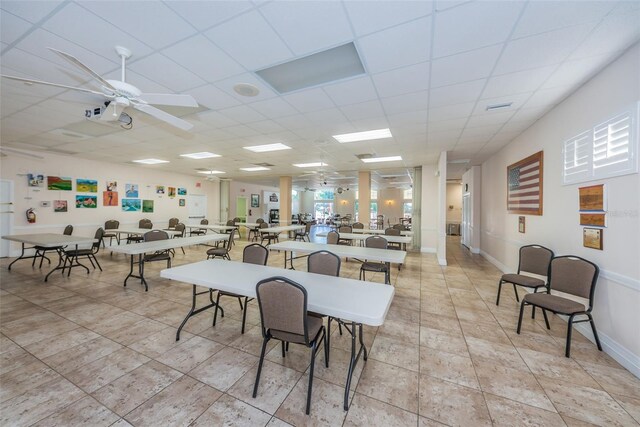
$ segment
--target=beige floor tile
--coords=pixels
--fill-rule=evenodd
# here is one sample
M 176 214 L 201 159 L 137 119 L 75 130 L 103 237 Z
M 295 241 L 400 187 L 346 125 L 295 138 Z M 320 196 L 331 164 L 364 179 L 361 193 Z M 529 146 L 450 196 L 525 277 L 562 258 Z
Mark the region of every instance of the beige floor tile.
M 11 350 L 4 352 L 0 355 L 0 376 L 10 372 L 14 370 L 33 363 L 39 360 L 18 346 L 17 346 Z
M 19 367 L 4 374 L 0 375 L 0 403 L 8 400 L 36 387 L 60 377 L 60 375 L 43 363 L 34 359 L 34 362 Z
M 31 344 L 25 347 L 25 349 L 35 356 L 41 359 L 51 356 L 59 352 L 88 342 L 98 337 L 98 334 L 82 327 L 77 328 L 69 331 Z
M 512 345 L 503 345 L 480 339 L 468 337 L 466 340 L 472 360 L 482 362 L 493 363 L 512 368 L 529 372 L 529 369 L 520 355 Z
M 356 391 L 363 394 L 417 414 L 418 404 L 418 373 L 384 363 L 369 359 L 366 364 L 361 375 Z
M 58 352 L 52 356 L 46 357 L 43 361 L 59 372 L 63 374 L 76 370 L 82 366 L 92 362 L 110 354 L 122 348 L 124 346 L 102 337 L 99 337 L 63 351 Z
M 375 339 L 369 354 L 370 358 L 417 372 L 419 370 L 420 352 L 418 345 L 409 345 L 397 340 L 379 335 Z
M 633 417 L 640 425 L 640 399 L 638 399 L 622 395 L 612 394 L 612 397 Z
M 258 391 L 256 398 L 252 397 L 257 371 L 257 366 L 255 366 L 244 375 L 227 393 L 237 398 L 268 413 L 273 414 L 286 398 L 303 374 L 292 369 L 268 361 L 264 361 Z
M 421 315 L 420 325 L 424 327 L 441 330 L 446 332 L 459 333 L 461 332 L 460 323 L 456 317 L 452 317 L 434 314 L 423 311 L 422 310 Z
M 273 340 L 269 344 L 270 351 L 266 355 L 265 359 L 270 361 L 301 372 L 305 372 L 310 365 L 311 349 L 303 345 L 295 344 L 290 344 L 289 349 L 282 358 L 282 341 Z M 317 354 L 316 363 L 324 363 L 324 348 L 322 345 Z
M 133 426 L 148 426 L 152 427 L 161 426 L 188 426 L 194 421 L 223 394 L 222 393 L 188 376 L 183 376 L 140 406 L 125 417 Z
M 532 373 L 537 377 L 545 377 L 551 379 L 557 379 L 563 381 L 567 381 L 577 385 L 581 385 L 599 390 L 600 386 L 578 363 L 571 359 L 563 356 L 556 356 L 531 350 L 519 349 L 519 352 L 529 367 Z
M 413 324 L 395 320 L 386 320 L 382 327 L 379 328 L 378 335 L 387 337 L 404 342 L 407 344 L 412 345 L 418 344 L 420 339 L 420 328 L 417 324 Z
M 151 358 L 158 358 L 166 352 L 179 345 L 183 342 L 193 337 L 194 335 L 184 331 L 181 332 L 180 341 L 176 341 L 176 328 L 172 327 L 167 327 L 146 337 L 141 340 L 129 345 L 129 347 Z
M 441 330 L 424 327 L 420 327 L 420 345 L 434 349 L 466 356 L 468 355 L 467 346 L 462 333 L 456 333 L 443 331 Z
M 221 391 L 226 391 L 248 371 L 256 364 L 259 358 L 250 354 L 228 347 L 226 347 L 215 354 L 190 372 L 189 375 Z
M 34 427 L 81 426 L 103 427 L 110 426 L 118 421 L 119 417 L 101 404 L 91 397 L 88 396 L 79 400 L 62 410 L 42 420 L 34 425 Z
M 273 416 L 267 425 L 267 427 L 287 427 L 291 426 L 291 425 Z
M 308 385 L 308 375 L 302 376 L 288 396 L 280 406 L 275 414 L 279 418 L 293 425 L 326 425 L 330 426 L 342 424 L 347 413 L 343 410 L 344 398 L 344 389 L 338 386 L 314 377 L 312 390 L 310 414 L 305 415 Z
M 328 369 L 325 365 L 324 354 L 318 354 L 316 362 L 314 377 L 319 378 L 337 385 L 344 388 L 346 385 L 348 369 L 351 357 L 350 352 L 336 348 L 331 348 L 330 357 L 330 365 Z M 359 380 L 362 371 L 367 362 L 361 357 L 355 367 L 350 386 L 350 390 L 355 390 Z
M 497 427 L 511 427 L 515 425 L 537 426 L 542 427 L 557 427 L 566 425 L 563 420 L 556 412 L 551 412 L 547 411 L 510 400 L 485 393 L 485 397 L 488 408 L 493 421 L 493 425 Z
M 160 362 L 169 366 L 181 372 L 185 373 L 190 371 L 225 347 L 221 344 L 198 336 L 195 336 L 185 341 L 181 340 L 179 345 L 171 349 L 156 359 Z
M 262 328 L 258 326 L 247 326 L 246 332 L 229 344 L 229 346 L 256 356 L 260 356 L 263 341 Z M 267 345 L 267 351 L 269 351 L 280 343 L 276 340 L 271 340 Z
M 226 317 L 222 319 L 219 317 L 215 327 L 209 327 L 198 334 L 201 336 L 223 344 L 228 345 L 235 340 L 241 337 L 241 321 L 240 321 Z M 213 316 L 211 313 L 211 320 Z
M 481 321 L 471 322 L 466 320 L 462 320 L 459 322 L 465 337 L 471 337 L 506 345 L 511 345 L 511 341 L 507 335 L 502 329 L 499 324 L 491 319 L 487 318 L 486 321 Z
M 420 347 L 420 373 L 435 377 L 444 380 L 475 389 L 480 389 L 472 361 L 470 357 L 462 356 L 456 354 L 444 352 L 426 347 Z
M 420 415 L 418 422 L 418 426 L 421 427 L 439 427 L 446 426 L 446 424 L 443 424 L 431 419 L 421 416 Z
M 356 393 L 353 398 L 351 404 L 348 414 L 343 425 L 346 427 L 359 426 L 363 427 L 367 426 L 402 427 L 417 424 L 417 415 L 415 414 L 358 393 Z
M 192 427 L 211 426 L 265 426 L 272 419 L 270 415 L 226 394 L 221 397 L 212 405 L 191 425 Z
M 133 315 L 142 319 L 129 324 L 125 324 L 111 330 L 103 332 L 99 332 L 104 336 L 124 345 L 130 345 L 140 341 L 153 334 L 166 328 L 165 324 L 149 319 L 143 317 L 138 315 Z M 94 332 L 97 329 L 93 328 Z
M 608 392 L 631 397 L 636 399 L 640 399 L 640 379 L 636 377 L 628 371 L 624 369 L 620 369 L 591 363 L 580 362 L 580 364 L 599 384 L 603 388 Z

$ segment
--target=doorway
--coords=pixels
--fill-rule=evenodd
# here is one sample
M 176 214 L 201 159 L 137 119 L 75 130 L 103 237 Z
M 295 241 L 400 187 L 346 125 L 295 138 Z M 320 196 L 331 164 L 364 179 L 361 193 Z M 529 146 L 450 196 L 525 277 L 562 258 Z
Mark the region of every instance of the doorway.
M 10 256 L 10 241 L 2 239 L 1 238 L 3 236 L 12 234 L 14 215 L 13 191 L 14 183 L 10 180 L 0 180 L 0 253 L 0 257 L 6 257 Z
M 236 217 L 238 217 L 239 218 L 241 223 L 246 223 L 247 221 L 248 209 L 247 198 L 243 196 L 238 196 L 236 199 Z
M 471 217 L 471 201 L 470 194 L 468 193 L 463 195 L 462 202 L 462 214 L 461 239 L 461 243 L 468 248 L 470 248 L 471 240 L 471 231 L 470 227 Z

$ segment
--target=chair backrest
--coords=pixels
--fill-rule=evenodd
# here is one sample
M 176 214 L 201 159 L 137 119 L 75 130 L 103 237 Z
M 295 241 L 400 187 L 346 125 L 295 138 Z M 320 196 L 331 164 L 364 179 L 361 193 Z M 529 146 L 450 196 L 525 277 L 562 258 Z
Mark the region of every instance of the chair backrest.
M 549 272 L 550 263 L 554 255 L 553 251 L 545 247 L 538 245 L 528 245 L 520 248 L 519 257 L 518 275 L 522 271 L 544 276 L 548 276 Z
M 256 286 L 256 293 L 260 311 L 263 333 L 280 332 L 297 335 L 303 337 L 305 343 L 309 343 L 307 320 L 307 292 L 302 286 L 290 280 L 283 277 L 272 277 L 261 281 Z
M 95 240 L 97 241 L 92 244 L 92 250 L 95 254 L 96 253 L 98 252 L 101 246 L 103 238 L 105 232 L 103 228 L 99 227 L 96 231 L 94 235 Z
M 174 230 L 179 232 L 182 233 L 178 236 L 183 237 L 184 237 L 186 228 L 185 224 L 181 223 L 177 223 L 174 228 Z
M 229 235 L 227 242 L 225 244 L 225 248 L 229 251 L 230 251 L 233 245 L 234 240 L 235 232 L 230 232 Z
M 310 222 L 309 222 L 305 224 L 305 234 L 309 234 L 312 226 L 314 225 Z
M 341 233 L 351 233 L 352 231 L 352 227 L 347 225 L 343 225 L 339 227 L 338 232 Z
M 569 255 L 565 256 L 556 257 L 551 260 L 550 268 L 549 285 L 552 290 L 559 291 L 569 294 L 589 299 L 591 308 L 593 299 L 595 288 L 599 273 L 599 269 L 597 265 L 583 258 Z
M 266 265 L 268 260 L 269 250 L 265 247 L 259 244 L 255 243 L 245 247 L 243 251 L 243 262 L 248 263 L 260 265 Z
M 208 219 L 203 219 L 200 221 L 200 225 L 208 225 L 209 223 Z
M 265 222 L 264 219 L 260 218 L 259 217 L 256 221 L 257 224 L 261 224 Z
M 368 237 L 365 241 L 365 246 L 368 248 L 387 249 L 388 244 L 387 240 L 383 237 L 379 236 L 375 235 L 377 236 L 372 236 Z
M 269 224 L 265 222 L 264 222 L 260 223 L 260 224 L 259 228 L 263 229 L 265 228 L 269 228 Z
M 109 230 L 118 229 L 119 227 L 119 221 L 115 220 L 109 220 L 105 222 L 104 230 Z
M 335 231 L 330 231 L 327 235 L 327 244 L 337 244 L 339 239 L 339 233 Z
M 391 227 L 394 229 L 400 230 L 401 231 L 405 231 L 407 227 L 403 224 L 395 224 Z
M 72 235 L 72 234 L 74 227 L 71 225 L 67 225 L 64 230 L 63 233 L 65 235 Z
M 162 230 L 151 230 L 153 231 L 146 232 L 143 236 L 145 242 L 152 241 L 166 240 L 170 237 L 169 236 L 167 232 Z
M 353 230 L 354 229 L 364 229 L 364 224 L 360 222 L 357 222 L 352 225 Z
M 235 224 L 234 220 L 232 218 L 231 220 L 227 220 L 226 225 L 227 226 L 234 226 Z
M 239 217 L 235 217 L 233 220 L 234 224 L 237 223 L 241 222 L 240 221 L 240 218 Z
M 177 218 L 170 218 L 169 221 L 168 226 L 169 228 L 173 228 L 179 223 L 179 219 Z
M 338 277 L 340 272 L 341 262 L 340 257 L 328 251 L 323 250 L 311 253 L 308 257 L 308 272 Z
M 385 235 L 401 236 L 401 230 L 396 228 L 389 228 L 385 229 Z
M 153 227 L 151 220 L 147 219 L 143 219 L 139 221 L 139 228 L 148 229 L 152 229 Z

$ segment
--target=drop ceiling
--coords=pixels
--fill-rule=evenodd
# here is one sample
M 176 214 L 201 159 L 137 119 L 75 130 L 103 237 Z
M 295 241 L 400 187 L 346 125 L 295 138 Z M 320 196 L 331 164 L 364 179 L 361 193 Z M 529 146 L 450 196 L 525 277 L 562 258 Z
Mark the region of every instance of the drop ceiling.
M 152 1 L 4 1 L 0 2 L 1 73 L 96 89 L 90 81 L 46 48 L 52 47 L 72 54 L 107 78 L 119 79 L 119 63 L 113 47 L 120 44 L 134 51 L 128 65 L 127 80 L 145 92 L 191 93 L 202 107 L 194 111 L 172 111 L 195 125 L 191 132 L 178 131 L 144 115 L 132 113 L 134 122 L 132 131 L 84 120 L 84 109 L 99 105 L 99 97 L 52 87 L 33 86 L 2 79 L 0 102 L 2 145 L 30 150 L 69 153 L 75 157 L 120 163 L 151 157 L 171 161 L 165 164 L 144 167 L 197 175 L 197 169 L 221 170 L 227 178 L 255 181 L 289 174 L 302 183 L 310 171 L 293 167 L 294 163 L 325 162 L 322 173 L 356 177 L 356 170 L 380 170 L 381 165 L 362 163 L 355 155 L 402 156 L 403 160 L 382 166 L 401 170 L 436 162 L 440 152 L 446 150 L 450 160 L 478 164 L 487 159 L 640 39 L 640 1 L 547 2 L 373 1 Z M 254 72 L 353 42 L 365 67 L 365 74 L 283 94 L 276 92 Z M 393 137 L 388 139 L 340 144 L 331 135 L 390 127 Z M 273 143 L 287 144 L 291 150 L 252 154 L 241 147 Z M 254 97 L 243 97 L 232 90 L 239 82 L 254 85 L 261 91 Z M 216 153 L 222 157 L 200 160 L 185 159 L 180 154 L 205 151 Z M 269 171 L 243 172 L 238 169 L 266 162 L 274 165 Z M 511 108 L 487 112 L 486 106 L 512 102 Z

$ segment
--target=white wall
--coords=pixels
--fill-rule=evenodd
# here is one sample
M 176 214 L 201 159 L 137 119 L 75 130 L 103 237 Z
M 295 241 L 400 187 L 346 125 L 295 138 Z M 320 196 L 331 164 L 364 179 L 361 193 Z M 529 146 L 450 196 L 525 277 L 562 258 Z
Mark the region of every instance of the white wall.
M 188 221 L 188 207 L 179 207 L 179 199 L 184 197 L 188 201 L 188 194 L 202 194 L 207 196 L 207 217 L 211 220 L 217 220 L 219 213 L 219 180 L 209 181 L 196 177 L 162 171 L 149 166 L 130 166 L 37 152 L 41 159 L 12 155 L 2 158 L 0 162 L 2 179 L 13 180 L 15 187 L 15 217 L 13 233 L 18 234 L 33 232 L 53 232 L 60 233 L 67 224 L 74 224 L 74 235 L 92 236 L 98 226 L 104 226 L 105 220 L 114 219 L 120 221 L 121 225 L 136 225 L 141 218 L 148 218 L 158 227 L 165 227 L 170 217 L 177 217 L 183 222 Z M 139 199 L 149 199 L 154 201 L 154 213 L 122 212 L 121 201 L 124 196 L 126 183 L 139 184 Z M 73 191 L 59 191 L 47 190 L 46 186 L 35 189 L 27 185 L 27 173 L 40 173 L 46 175 L 71 177 L 73 181 Z M 107 181 L 117 181 L 118 185 L 119 206 L 103 206 L 103 193 Z M 75 194 L 97 195 L 98 207 L 94 209 L 75 208 Z M 98 193 L 76 193 L 76 178 L 94 179 L 98 181 Z M 156 185 L 164 185 L 166 191 L 169 186 L 187 188 L 187 196 L 177 196 L 170 199 L 167 194 L 161 195 L 156 194 Z M 53 206 L 40 208 L 40 201 L 68 200 L 68 213 L 54 213 Z M 28 223 L 24 214 L 28 208 L 34 208 L 37 214 L 37 222 L 33 225 Z
M 385 188 L 383 189 L 379 189 L 377 194 L 378 214 L 384 215 L 385 227 L 389 224 L 389 220 L 391 225 L 399 223 L 399 219 L 403 217 L 404 190 L 399 188 Z
M 636 174 L 566 186 L 562 186 L 562 143 L 567 139 L 613 116 L 640 99 L 640 45 L 636 44 L 623 55 L 482 165 L 482 252 L 491 260 L 505 270 L 514 271 L 517 265 L 519 246 L 532 243 L 542 244 L 554 250 L 556 254 L 575 254 L 596 263 L 602 269 L 596 290 L 594 316 L 605 350 L 640 377 L 640 264 L 640 176 Z M 544 216 L 526 216 L 526 234 L 518 234 L 518 215 L 506 213 L 506 166 L 544 149 Z M 604 250 L 600 251 L 582 247 L 582 228 L 579 224 L 578 187 L 606 183 L 608 203 L 608 225 L 603 234 Z
M 279 187 L 271 187 L 237 181 L 230 181 L 229 200 L 229 219 L 236 217 L 236 200 L 238 196 L 247 197 L 247 204 L 248 208 L 251 212 L 247 219 L 247 222 L 254 222 L 259 218 L 261 218 L 268 222 L 268 201 L 265 201 L 263 195 L 263 191 L 279 193 Z M 259 194 L 260 198 L 260 206 L 257 208 L 251 208 L 250 206 L 251 194 Z
M 472 253 L 480 253 L 482 225 L 481 224 L 482 198 L 482 168 L 478 166 L 474 166 L 463 174 L 462 181 L 463 194 L 468 194 L 470 199 L 469 236 L 469 248 Z
M 315 192 L 311 191 L 299 191 L 299 199 L 300 213 L 310 213 L 312 216 L 315 215 L 314 208 L 314 198 Z
M 438 211 L 437 201 L 438 197 L 438 178 L 436 175 L 437 169 L 437 165 L 422 165 L 422 179 L 421 198 L 422 202 L 421 211 L 421 252 L 435 253 L 438 240 L 437 230 L 438 218 L 437 219 Z
M 355 217 L 355 190 L 350 190 L 348 191 L 343 191 L 343 194 L 334 193 L 335 200 L 334 198 L 335 213 L 339 214 L 343 216 L 350 214 Z
M 446 199 L 447 209 L 446 220 L 447 222 L 460 223 L 462 218 L 462 185 L 457 183 L 447 183 L 446 191 L 447 191 Z
M 446 256 L 446 212 L 447 208 L 446 203 L 446 187 L 447 165 L 447 152 L 445 150 L 440 154 L 438 163 L 437 192 L 437 234 L 438 240 L 436 249 L 438 261 L 440 265 L 447 265 Z

